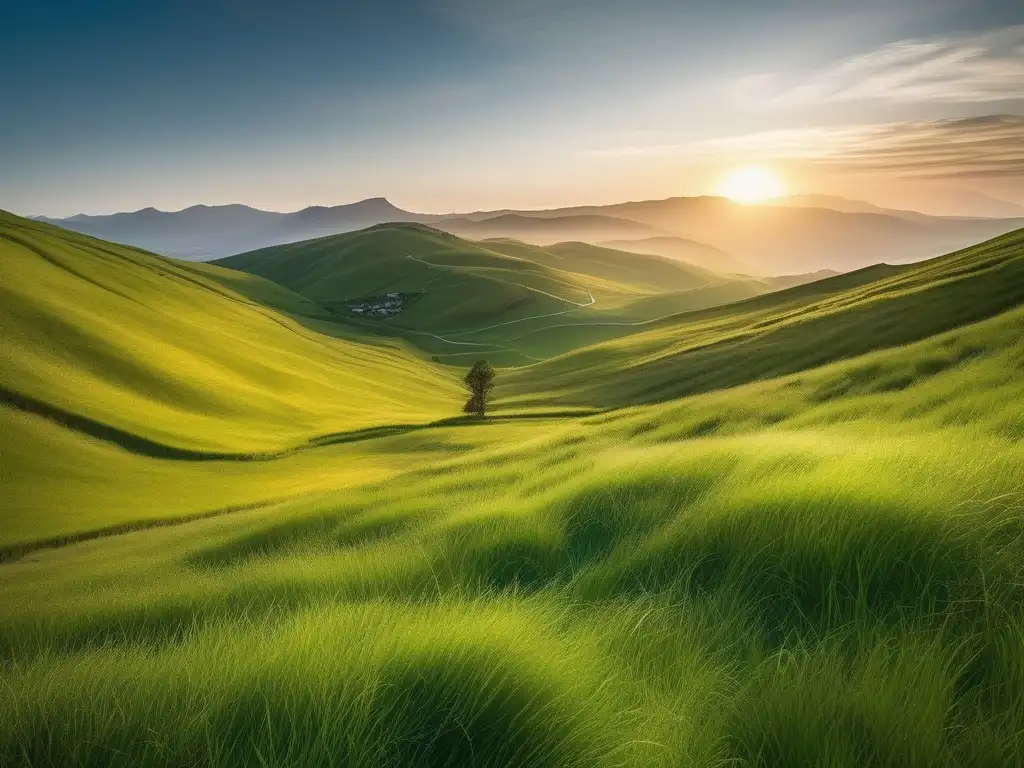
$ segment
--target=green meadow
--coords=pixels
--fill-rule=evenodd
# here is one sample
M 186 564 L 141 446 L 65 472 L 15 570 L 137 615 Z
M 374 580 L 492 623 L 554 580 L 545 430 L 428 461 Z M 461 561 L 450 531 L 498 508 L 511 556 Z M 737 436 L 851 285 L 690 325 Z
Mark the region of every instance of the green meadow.
M 0 221 L 0 488 L 0 765 L 25 766 L 921 766 L 1024 766 L 1024 231 L 910 267 L 878 267 L 781 291 L 667 260 L 575 245 L 539 249 L 510 242 L 469 243 L 421 227 L 391 226 L 233 257 L 216 266 L 183 264 L 4 214 Z M 463 419 L 461 375 L 481 355 L 498 365 L 493 416 Z M 349 317 L 346 303 L 392 292 L 417 299 L 387 322 Z M 621 324 L 604 334 L 580 320 Z M 483 345 L 459 357 L 453 341 Z M 694 305 L 680 296 L 716 290 Z
M 271 280 L 296 292 L 331 313 L 330 326 L 315 326 L 326 334 L 352 332 L 404 339 L 423 356 L 451 365 L 468 365 L 482 355 L 505 366 L 528 365 L 587 345 L 627 335 L 673 315 L 758 296 L 775 290 L 771 281 L 719 274 L 676 259 L 631 253 L 582 243 L 562 243 L 542 248 L 513 240 L 499 239 L 471 242 L 421 225 L 401 224 L 372 227 L 364 231 L 269 248 L 219 260 L 219 265 Z M 407 308 L 387 322 L 368 322 L 348 309 L 352 302 L 396 292 L 406 298 Z

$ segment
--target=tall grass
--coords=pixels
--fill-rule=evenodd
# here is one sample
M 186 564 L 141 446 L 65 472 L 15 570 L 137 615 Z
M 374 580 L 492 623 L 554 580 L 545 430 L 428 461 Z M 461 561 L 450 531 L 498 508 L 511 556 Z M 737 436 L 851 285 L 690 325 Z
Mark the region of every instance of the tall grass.
M 1024 764 L 1024 448 L 1021 443 L 1018 317 L 1010 315 L 955 335 L 808 374 L 671 404 L 564 421 L 445 428 L 351 445 L 376 457 L 474 434 L 473 450 L 428 452 L 389 479 L 263 510 L 111 537 L 2 565 L 0 609 L 0 763 L 16 765 L 766 766 L 1002 766 Z M 883 384 L 902 370 L 918 372 L 898 388 Z M 984 405 L 984 417 L 969 414 L 968 388 Z M 931 364 L 942 352 L 956 363 Z
M 548 371 L 552 393 L 593 406 L 743 384 L 683 400 L 596 414 L 382 429 L 315 440 L 305 451 L 247 461 L 179 461 L 134 453 L 31 413 L 0 406 L 3 521 L 0 573 L 0 765 L 43 766 L 899 766 L 1024 766 L 1024 309 L 1007 309 L 1020 301 L 1019 235 L 862 286 L 854 282 L 700 315 L 680 336 L 678 324 L 582 356 L 602 363 L 584 374 L 567 359 L 507 378 L 510 403 L 524 404 L 523 383 Z M 363 348 L 362 368 L 337 389 L 332 379 L 343 348 L 323 340 L 325 362 L 297 415 L 281 405 L 273 386 L 252 393 L 274 418 L 235 419 L 224 408 L 246 400 L 247 376 L 233 377 L 230 398 L 203 379 L 190 401 L 210 406 L 189 428 L 163 415 L 146 424 L 148 439 L 196 449 L 289 445 L 317 424 L 320 397 L 367 390 L 365 371 L 417 372 L 419 363 L 395 353 Z M 192 273 L 175 272 L 175 302 L 212 290 L 219 310 L 262 329 L 269 318 Z M 17 257 L 56 286 L 84 288 L 20 245 Z M 391 395 L 333 409 L 327 420 L 377 417 Z M 122 394 L 89 404 L 125 431 L 150 411 L 135 397 L 128 420 L 109 415 Z M 33 384 L 35 344 L 11 346 L 19 386 Z M 144 283 L 155 278 L 145 256 L 121 251 L 93 255 L 125 260 L 125 271 Z M 249 501 L 252 508 L 124 533 L 129 528 Z M 117 375 L 95 359 L 76 373 L 78 384 Z M 419 379 L 411 389 L 427 413 L 444 398 Z M 39 331 L 9 305 L 5 316 L 24 335 Z M 41 539 L 85 536 L 72 546 L 38 548 Z M 309 330 L 269 323 L 297 340 Z M 18 278 L 24 308 L 35 283 Z M 300 358 L 318 354 L 294 340 Z

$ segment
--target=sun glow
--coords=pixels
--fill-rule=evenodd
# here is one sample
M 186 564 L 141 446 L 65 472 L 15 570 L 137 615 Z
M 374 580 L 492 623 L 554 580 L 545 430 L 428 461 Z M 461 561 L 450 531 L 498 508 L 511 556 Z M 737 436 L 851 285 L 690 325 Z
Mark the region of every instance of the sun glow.
M 785 191 L 784 186 L 778 176 L 771 171 L 760 167 L 746 167 L 732 171 L 720 184 L 718 188 L 719 194 L 741 204 L 756 204 L 782 196 Z

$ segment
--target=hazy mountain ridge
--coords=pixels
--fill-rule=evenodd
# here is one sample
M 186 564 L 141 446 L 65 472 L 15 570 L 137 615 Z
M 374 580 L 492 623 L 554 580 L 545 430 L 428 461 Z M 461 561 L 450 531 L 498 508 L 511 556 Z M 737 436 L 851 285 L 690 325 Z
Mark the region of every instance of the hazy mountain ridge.
M 724 198 L 703 196 L 692 198 L 679 197 L 653 201 L 631 202 L 602 207 L 583 207 L 537 212 L 531 215 L 547 217 L 599 214 L 634 220 L 681 237 L 702 242 L 724 251 L 748 265 L 754 273 L 766 275 L 813 272 L 823 269 L 847 271 L 880 262 L 907 263 L 969 246 L 982 240 L 1000 235 L 1024 226 L 1024 219 L 960 219 L 925 216 L 912 220 L 896 215 L 873 212 L 847 212 L 815 207 L 791 207 L 771 205 L 747 206 L 736 204 Z
M 479 239 L 510 237 L 536 245 L 547 245 L 574 240 L 595 244 L 601 241 L 622 238 L 652 236 L 663 234 L 657 229 L 644 223 L 625 218 L 591 214 L 550 217 L 538 217 L 520 213 L 511 213 L 477 220 L 462 217 L 442 220 L 434 224 L 437 228 L 464 237 Z
M 914 210 L 890 208 L 874 204 L 866 201 L 825 194 L 809 193 L 788 195 L 769 201 L 765 204 L 782 207 L 819 208 L 846 213 L 872 213 L 898 217 L 913 220 L 920 220 L 930 218 L 927 214 Z
M 179 211 L 169 212 L 148 208 L 137 211 L 101 216 L 76 215 L 63 220 L 37 216 L 37 220 L 82 233 L 188 260 L 208 260 L 250 250 L 361 229 L 377 224 L 404 221 L 419 222 L 430 218 L 392 206 L 385 198 L 372 198 L 354 203 L 335 206 L 311 206 L 293 213 L 270 212 L 238 204 L 219 206 L 196 205 Z
M 724 251 L 708 244 L 676 236 L 659 236 L 636 240 L 630 239 L 605 241 L 597 244 L 604 247 L 641 254 L 654 255 L 675 259 L 723 274 L 745 274 L 751 271 L 750 267 Z
M 613 241 L 621 249 L 629 241 L 676 237 L 698 244 L 687 248 L 693 256 L 672 256 L 717 271 L 739 271 L 762 275 L 805 274 L 822 270 L 847 271 L 880 262 L 908 263 L 958 249 L 1024 226 L 1024 219 L 977 219 L 937 217 L 906 211 L 893 211 L 869 204 L 821 195 L 812 195 L 761 206 L 742 206 L 720 197 L 682 197 L 599 206 L 583 206 L 537 211 L 483 211 L 467 214 L 422 214 L 398 208 L 383 197 L 330 207 L 313 206 L 293 213 L 268 212 L 242 205 L 196 206 L 172 213 L 149 209 L 106 216 L 75 216 L 64 219 L 39 219 L 64 228 L 180 258 L 206 260 L 277 245 L 359 230 L 377 224 L 403 221 L 426 224 L 471 239 L 509 237 L 538 245 L 574 240 L 597 244 Z M 706 260 L 714 251 L 728 255 L 726 260 Z

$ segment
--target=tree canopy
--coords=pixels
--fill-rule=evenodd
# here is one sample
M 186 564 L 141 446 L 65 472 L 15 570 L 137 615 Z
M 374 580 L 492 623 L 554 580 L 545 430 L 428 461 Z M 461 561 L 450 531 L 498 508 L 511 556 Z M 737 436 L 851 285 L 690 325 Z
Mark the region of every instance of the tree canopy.
M 475 415 L 486 416 L 487 396 L 493 387 L 493 381 L 495 374 L 493 367 L 485 360 L 480 360 L 475 363 L 463 380 L 470 391 L 470 397 L 464 407 L 464 413 Z

